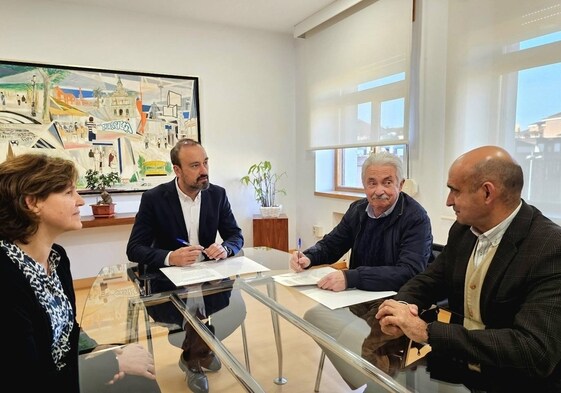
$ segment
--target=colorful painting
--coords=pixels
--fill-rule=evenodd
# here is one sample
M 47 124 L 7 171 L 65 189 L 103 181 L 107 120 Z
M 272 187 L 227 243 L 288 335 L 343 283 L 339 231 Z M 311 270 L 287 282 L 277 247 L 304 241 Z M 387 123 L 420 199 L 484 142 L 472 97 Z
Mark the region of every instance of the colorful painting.
M 78 186 L 82 192 L 87 192 L 84 176 L 89 168 L 102 173 L 117 172 L 122 181 L 111 192 L 125 192 L 142 191 L 175 177 L 168 152 L 178 139 L 186 137 L 200 141 L 200 125 L 198 109 L 198 78 L 194 77 L 143 73 L 31 63 L 13 62 L 0 60 L 0 162 L 11 156 L 35 152 L 55 155 L 74 160 L 81 174 Z

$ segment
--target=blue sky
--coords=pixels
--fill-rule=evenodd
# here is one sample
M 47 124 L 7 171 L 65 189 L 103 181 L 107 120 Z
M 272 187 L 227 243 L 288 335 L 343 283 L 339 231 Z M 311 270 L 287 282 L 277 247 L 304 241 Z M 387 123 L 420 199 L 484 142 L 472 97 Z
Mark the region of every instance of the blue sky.
M 516 118 L 516 123 L 520 125 L 521 130 L 525 130 L 528 125 L 557 113 L 561 112 L 561 63 L 552 64 L 525 70 L 519 72 Z M 528 40 L 520 43 L 520 50 L 525 50 L 530 48 L 547 44 L 554 42 L 561 41 L 561 32 L 557 32 Z

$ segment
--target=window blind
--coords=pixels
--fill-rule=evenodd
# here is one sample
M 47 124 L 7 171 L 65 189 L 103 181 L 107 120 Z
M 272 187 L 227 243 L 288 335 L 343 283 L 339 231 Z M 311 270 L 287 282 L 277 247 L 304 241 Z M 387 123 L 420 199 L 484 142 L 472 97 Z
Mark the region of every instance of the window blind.
M 306 33 L 305 39 L 299 39 L 297 43 L 299 66 L 302 72 L 301 86 L 305 105 L 304 112 L 309 114 L 307 121 L 308 139 L 307 147 L 314 150 L 394 143 L 404 143 L 408 138 L 408 86 L 411 44 L 412 0 L 380 0 L 376 1 L 364 1 L 348 10 L 334 21 Z

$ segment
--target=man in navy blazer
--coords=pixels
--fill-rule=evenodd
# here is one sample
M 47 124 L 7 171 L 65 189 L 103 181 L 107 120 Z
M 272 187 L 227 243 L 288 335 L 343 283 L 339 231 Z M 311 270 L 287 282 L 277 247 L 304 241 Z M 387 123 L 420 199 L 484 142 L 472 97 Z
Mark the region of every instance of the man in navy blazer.
M 186 266 L 202 260 L 220 260 L 234 255 L 240 251 L 244 243 L 242 234 L 233 214 L 224 188 L 210 183 L 208 175 L 208 157 L 205 150 L 199 142 L 191 139 L 180 139 L 171 150 L 170 155 L 176 179 L 168 183 L 159 185 L 143 193 L 139 207 L 127 246 L 127 256 L 129 260 L 144 265 L 146 273 L 153 273 L 159 277 L 151 282 L 154 293 L 174 289 L 175 285 L 165 278 L 159 269 L 166 266 Z M 220 369 L 220 363 L 204 342 L 187 323 L 185 340 L 182 345 L 183 352 L 179 362 L 180 367 L 187 373 L 189 388 L 195 392 L 208 392 L 208 381 L 202 368 L 214 371 Z M 149 311 L 156 321 L 184 324 L 182 316 L 169 302 Z M 217 308 L 226 306 L 228 299 L 215 299 L 217 295 L 210 301 L 205 300 L 205 305 Z M 206 314 L 208 315 L 216 311 L 207 307 Z M 221 244 L 216 242 L 218 233 L 222 240 Z
M 410 279 L 398 292 L 394 300 L 386 300 L 379 308 L 377 315 L 384 333 L 394 336 L 405 335 L 415 342 L 431 344 L 429 359 L 453 363 L 460 369 L 481 375 L 490 375 L 497 386 L 491 386 L 491 392 L 561 392 L 561 227 L 547 218 L 537 209 L 522 200 L 523 176 L 521 168 L 504 149 L 494 146 L 483 146 L 461 155 L 449 169 L 447 205 L 454 209 L 456 221 L 451 227 L 445 248 L 425 271 Z M 419 312 L 444 299 L 448 299 L 452 320 L 450 324 L 436 321 L 427 323 L 418 316 Z

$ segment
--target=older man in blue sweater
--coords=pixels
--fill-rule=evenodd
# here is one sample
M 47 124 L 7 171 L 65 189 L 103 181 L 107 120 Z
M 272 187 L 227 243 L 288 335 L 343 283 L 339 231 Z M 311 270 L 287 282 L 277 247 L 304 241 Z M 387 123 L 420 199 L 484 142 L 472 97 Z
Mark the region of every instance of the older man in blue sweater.
M 341 291 L 351 288 L 373 291 L 396 291 L 411 278 L 424 270 L 432 259 L 432 236 L 430 220 L 424 208 L 410 196 L 402 192 L 404 180 L 401 160 L 393 154 L 383 151 L 369 155 L 362 166 L 362 181 L 366 197 L 352 203 L 339 224 L 328 234 L 313 246 L 303 252 L 295 251 L 291 257 L 290 266 L 297 273 L 314 266 L 336 262 L 351 249 L 349 269 L 333 272 L 322 278 L 317 284 L 322 290 Z M 304 318 L 333 337 L 341 344 L 359 354 L 365 337 L 369 334 L 370 328 L 361 315 L 355 315 L 347 308 L 332 310 L 319 304 L 305 313 Z M 335 355 L 326 351 L 328 357 L 342 376 L 351 386 L 356 387 L 364 383 L 364 376 L 348 367 Z

